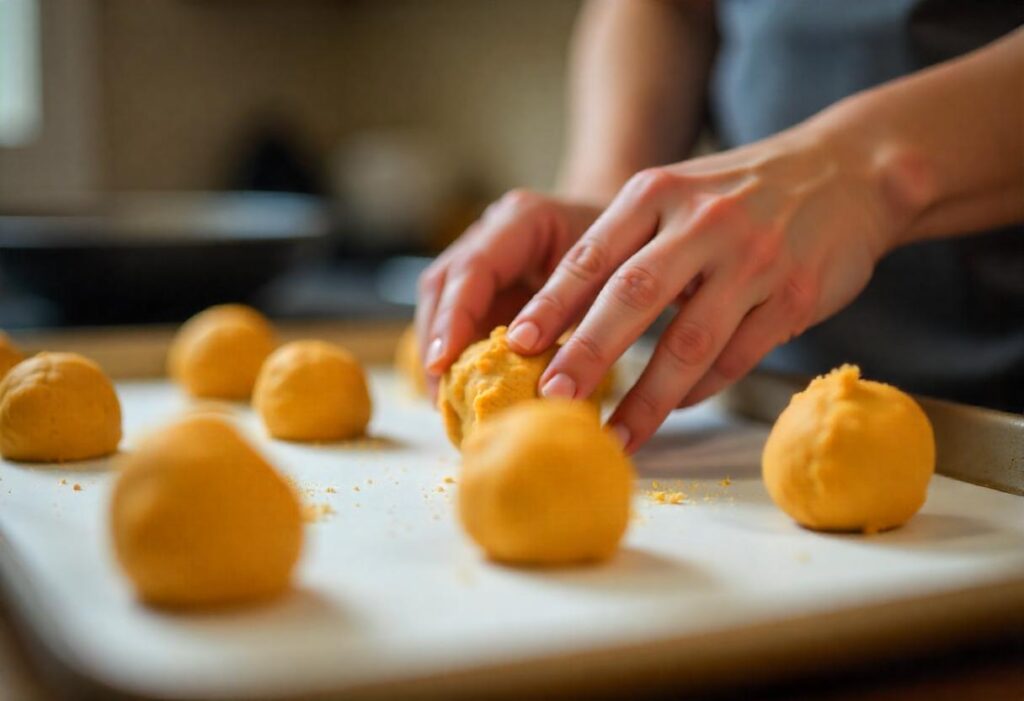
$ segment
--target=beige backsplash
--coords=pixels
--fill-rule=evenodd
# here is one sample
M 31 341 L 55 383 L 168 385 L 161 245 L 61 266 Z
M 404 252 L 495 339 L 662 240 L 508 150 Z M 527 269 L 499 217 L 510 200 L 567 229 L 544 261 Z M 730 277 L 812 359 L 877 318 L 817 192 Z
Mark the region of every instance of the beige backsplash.
M 561 147 L 565 66 L 568 39 L 577 3 L 569 0 L 303 0 L 292 2 L 262 0 L 101 0 L 98 21 L 102 54 L 100 107 L 102 179 L 107 189 L 198 189 L 221 186 L 246 125 L 269 109 L 283 113 L 298 125 L 310 149 L 325 158 L 346 135 L 363 128 L 396 125 L 421 125 L 436 131 L 492 191 L 515 185 L 549 186 Z

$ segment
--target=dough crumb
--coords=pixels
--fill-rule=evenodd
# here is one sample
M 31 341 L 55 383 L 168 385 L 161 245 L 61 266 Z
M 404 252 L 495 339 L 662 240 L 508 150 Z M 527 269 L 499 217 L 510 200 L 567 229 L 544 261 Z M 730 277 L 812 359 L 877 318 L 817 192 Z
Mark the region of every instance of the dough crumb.
M 687 494 L 679 491 L 652 490 L 647 492 L 647 496 L 655 503 L 676 505 L 681 504 L 687 499 Z
M 304 522 L 311 523 L 319 522 L 335 514 L 335 510 L 327 503 L 321 503 L 317 504 L 308 504 L 303 506 L 302 511 L 302 516 Z
M 82 487 L 79 483 L 75 483 L 73 486 L 73 490 L 77 492 L 78 491 L 82 491 Z
M 731 479 L 727 476 L 726 477 L 722 479 L 719 483 L 721 486 L 725 487 L 729 487 L 732 483 Z
M 446 476 L 443 478 L 443 482 L 449 484 L 453 484 L 457 481 L 451 476 Z
M 67 480 L 65 479 L 61 479 L 59 483 L 62 487 L 63 486 L 67 485 Z
M 332 493 L 330 494 L 336 493 L 337 490 L 332 486 L 329 486 L 325 488 L 325 492 L 328 493 Z

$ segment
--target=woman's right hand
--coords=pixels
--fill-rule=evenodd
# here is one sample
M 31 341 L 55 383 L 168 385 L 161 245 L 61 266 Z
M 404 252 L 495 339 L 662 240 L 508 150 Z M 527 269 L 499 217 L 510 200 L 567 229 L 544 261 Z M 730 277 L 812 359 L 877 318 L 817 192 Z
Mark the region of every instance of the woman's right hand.
M 598 206 L 569 201 L 518 188 L 509 192 L 488 207 L 481 217 L 428 267 L 420 277 L 415 326 L 431 393 L 436 393 L 437 379 L 470 343 L 483 337 L 496 325 L 509 322 L 521 308 L 541 287 L 566 252 L 594 222 L 602 210 Z M 530 346 L 537 339 L 516 339 L 524 345 Z

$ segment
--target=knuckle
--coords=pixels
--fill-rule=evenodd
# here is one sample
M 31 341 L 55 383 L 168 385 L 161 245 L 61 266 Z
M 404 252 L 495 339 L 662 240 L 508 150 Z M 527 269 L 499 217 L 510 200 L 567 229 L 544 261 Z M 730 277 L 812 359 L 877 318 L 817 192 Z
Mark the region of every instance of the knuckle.
M 603 245 L 593 241 L 582 241 L 571 248 L 569 252 L 562 260 L 562 268 L 569 274 L 586 282 L 590 281 L 604 270 L 608 257 Z
M 435 291 L 439 287 L 441 279 L 443 275 L 443 269 L 439 266 L 430 266 L 421 273 L 418 279 L 418 289 L 421 294 Z
M 566 344 L 573 353 L 582 355 L 588 364 L 601 365 L 604 363 L 604 355 L 599 345 L 591 337 L 577 331 L 569 340 Z
M 534 297 L 531 303 L 531 309 L 534 305 L 542 310 L 547 310 L 562 319 L 566 314 L 566 306 L 559 297 L 548 290 L 542 288 Z
M 711 330 L 705 324 L 690 320 L 686 320 L 667 331 L 664 340 L 664 346 L 667 353 L 681 366 L 690 367 L 702 364 L 708 358 L 712 351 L 714 340 Z
M 747 348 L 736 348 L 722 353 L 714 364 L 714 371 L 723 379 L 730 383 L 737 381 L 747 374 L 756 364 L 760 358 L 758 354 Z
M 488 266 L 490 261 L 486 250 L 477 246 L 473 246 L 466 249 L 457 259 L 453 261 L 451 266 L 454 272 L 464 275 L 468 274 Z
M 631 395 L 631 409 L 635 412 L 650 419 L 658 420 L 663 412 L 660 403 L 651 395 L 649 389 L 645 387 L 636 387 Z
M 498 202 L 501 206 L 516 210 L 523 209 L 529 209 L 537 206 L 544 200 L 543 196 L 532 190 L 525 188 L 515 188 L 505 193 Z
M 744 249 L 743 268 L 747 277 L 753 278 L 761 275 L 777 266 L 782 256 L 783 243 L 780 235 L 775 232 L 762 232 L 752 238 Z
M 659 198 L 668 190 L 674 188 L 677 177 L 668 171 L 661 168 L 650 168 L 638 172 L 627 181 L 626 190 L 639 200 L 644 201 Z
M 659 298 L 659 284 L 657 278 L 648 270 L 641 266 L 630 265 L 617 272 L 609 284 L 609 292 L 614 299 L 623 304 L 638 311 L 646 311 L 656 305 Z
M 817 284 L 811 275 L 797 271 L 787 275 L 782 287 L 781 296 L 781 303 L 787 316 L 797 324 L 796 332 L 801 332 L 809 322 L 817 302 L 818 294 Z
M 699 223 L 706 225 L 718 224 L 734 215 L 742 206 L 738 195 L 726 193 L 703 196 L 702 201 L 697 207 L 696 218 Z

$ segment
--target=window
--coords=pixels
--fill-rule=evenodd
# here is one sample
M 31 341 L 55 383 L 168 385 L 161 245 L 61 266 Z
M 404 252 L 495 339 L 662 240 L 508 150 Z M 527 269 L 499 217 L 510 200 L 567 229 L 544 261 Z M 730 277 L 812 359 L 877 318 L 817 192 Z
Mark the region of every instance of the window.
M 40 66 L 39 15 L 38 0 L 0 0 L 0 147 L 22 146 L 34 140 L 40 131 L 42 116 Z

